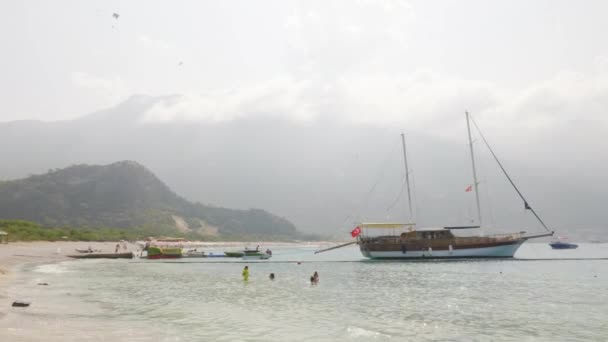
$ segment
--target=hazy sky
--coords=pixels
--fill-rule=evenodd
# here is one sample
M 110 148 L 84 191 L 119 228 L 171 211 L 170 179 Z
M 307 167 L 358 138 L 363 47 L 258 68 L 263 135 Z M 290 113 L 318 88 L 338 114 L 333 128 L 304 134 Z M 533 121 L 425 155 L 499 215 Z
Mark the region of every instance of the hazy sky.
M 110 106 L 136 93 L 152 95 L 183 94 L 179 100 L 150 112 L 145 120 L 225 120 L 256 115 L 285 116 L 299 121 L 336 120 L 383 124 L 403 121 L 417 128 L 441 130 L 452 123 L 453 115 L 461 123 L 463 109 L 469 109 L 498 126 L 511 125 L 522 117 L 533 130 L 549 121 L 584 119 L 608 127 L 604 113 L 608 99 L 608 26 L 606 1 L 294 1 L 3 1 L 1 7 L 4 17 L 0 24 L 2 51 L 0 90 L 2 102 L 0 121 L 27 119 L 53 120 L 74 118 Z

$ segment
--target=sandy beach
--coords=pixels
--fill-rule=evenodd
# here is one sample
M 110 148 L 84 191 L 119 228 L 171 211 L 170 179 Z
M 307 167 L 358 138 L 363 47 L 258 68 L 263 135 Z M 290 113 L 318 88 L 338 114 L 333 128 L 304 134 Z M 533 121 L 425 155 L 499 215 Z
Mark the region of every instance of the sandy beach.
M 101 250 L 109 253 L 113 252 L 117 242 L 71 242 L 66 241 L 54 242 L 38 241 L 40 242 L 14 242 L 7 244 L 0 244 L 0 320 L 4 317 L 8 311 L 12 302 L 19 298 L 9 298 L 6 290 L 10 282 L 14 278 L 19 267 L 25 264 L 37 264 L 54 263 L 69 259 L 66 255 L 76 254 L 75 248 L 90 248 Z M 127 247 L 134 252 L 138 246 L 131 244 Z

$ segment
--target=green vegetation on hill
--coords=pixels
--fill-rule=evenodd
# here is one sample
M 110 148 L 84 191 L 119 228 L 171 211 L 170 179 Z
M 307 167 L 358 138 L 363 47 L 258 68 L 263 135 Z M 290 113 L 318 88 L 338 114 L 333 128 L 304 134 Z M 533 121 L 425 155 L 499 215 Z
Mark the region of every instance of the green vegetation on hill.
M 236 210 L 209 206 L 198 203 L 192 203 L 179 196 L 142 165 L 130 160 L 103 166 L 78 165 L 18 180 L 0 182 L 0 217 L 7 226 L 6 230 L 23 240 L 58 240 L 65 236 L 71 240 L 99 240 L 134 239 L 154 235 L 168 235 L 186 237 L 191 239 L 226 240 L 262 239 L 267 240 L 289 240 L 315 238 L 300 234 L 289 221 L 260 209 Z

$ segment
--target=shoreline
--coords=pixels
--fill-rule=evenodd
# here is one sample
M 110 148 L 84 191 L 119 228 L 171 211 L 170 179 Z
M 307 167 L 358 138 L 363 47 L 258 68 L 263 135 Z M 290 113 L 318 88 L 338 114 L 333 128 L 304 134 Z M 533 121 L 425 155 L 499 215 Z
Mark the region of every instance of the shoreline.
M 0 320 L 6 317 L 11 307 L 11 302 L 21 298 L 10 298 L 7 289 L 16 281 L 20 271 L 24 267 L 30 265 L 34 265 L 53 264 L 71 259 L 67 255 L 76 253 L 75 248 L 85 248 L 90 245 L 93 249 L 100 249 L 103 251 L 113 251 L 116 242 L 83 242 L 61 241 L 56 242 L 40 241 L 32 242 L 14 242 L 0 245 Z
M 28 265 L 54 264 L 71 259 L 67 255 L 76 254 L 75 248 L 91 248 L 107 253 L 113 253 L 117 242 L 60 241 L 34 241 L 30 242 L 11 242 L 7 244 L 0 244 L 0 321 L 6 316 L 10 309 L 11 302 L 20 298 L 9 298 L 7 291 L 8 287 L 16 280 L 21 268 Z M 270 245 L 277 246 L 320 246 L 333 245 L 334 242 L 325 241 L 293 242 L 281 242 L 277 241 L 243 242 L 228 241 L 222 242 L 207 242 L 202 241 L 184 243 L 183 248 L 213 248 L 222 247 L 233 248 L 256 245 L 266 246 Z M 128 250 L 137 253 L 140 247 L 133 243 L 127 243 Z

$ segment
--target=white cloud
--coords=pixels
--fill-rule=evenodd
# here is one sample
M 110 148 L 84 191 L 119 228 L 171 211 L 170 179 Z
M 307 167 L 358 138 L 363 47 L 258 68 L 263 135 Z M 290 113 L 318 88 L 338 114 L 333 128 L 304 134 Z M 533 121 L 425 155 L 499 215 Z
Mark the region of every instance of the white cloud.
M 608 133 L 608 116 L 604 114 L 608 105 L 608 73 L 599 71 L 591 74 L 563 72 L 548 80 L 534 84 L 517 91 L 506 91 L 489 82 L 454 78 L 426 70 L 420 70 L 407 77 L 382 73 L 346 73 L 330 81 L 322 77 L 299 78 L 287 76 L 220 92 L 200 94 L 194 92 L 159 103 L 145 114 L 141 121 L 148 122 L 178 121 L 225 122 L 242 119 L 269 118 L 288 120 L 301 123 L 320 121 L 348 124 L 396 126 L 411 131 L 415 130 L 452 139 L 462 139 L 464 110 L 470 111 L 487 134 L 493 136 L 493 141 L 523 148 L 535 139 L 551 139 L 554 135 L 563 133 L 573 121 L 579 130 L 594 129 L 587 139 L 582 132 L 581 140 L 589 140 L 582 145 L 591 148 L 604 147 L 608 149 L 608 143 L 603 140 L 597 142 L 598 132 Z
M 92 91 L 96 96 L 105 98 L 110 103 L 114 103 L 132 94 L 134 92 L 121 77 L 117 76 L 103 77 L 94 75 L 84 72 L 74 71 L 71 76 L 72 84 L 79 88 L 83 88 Z

